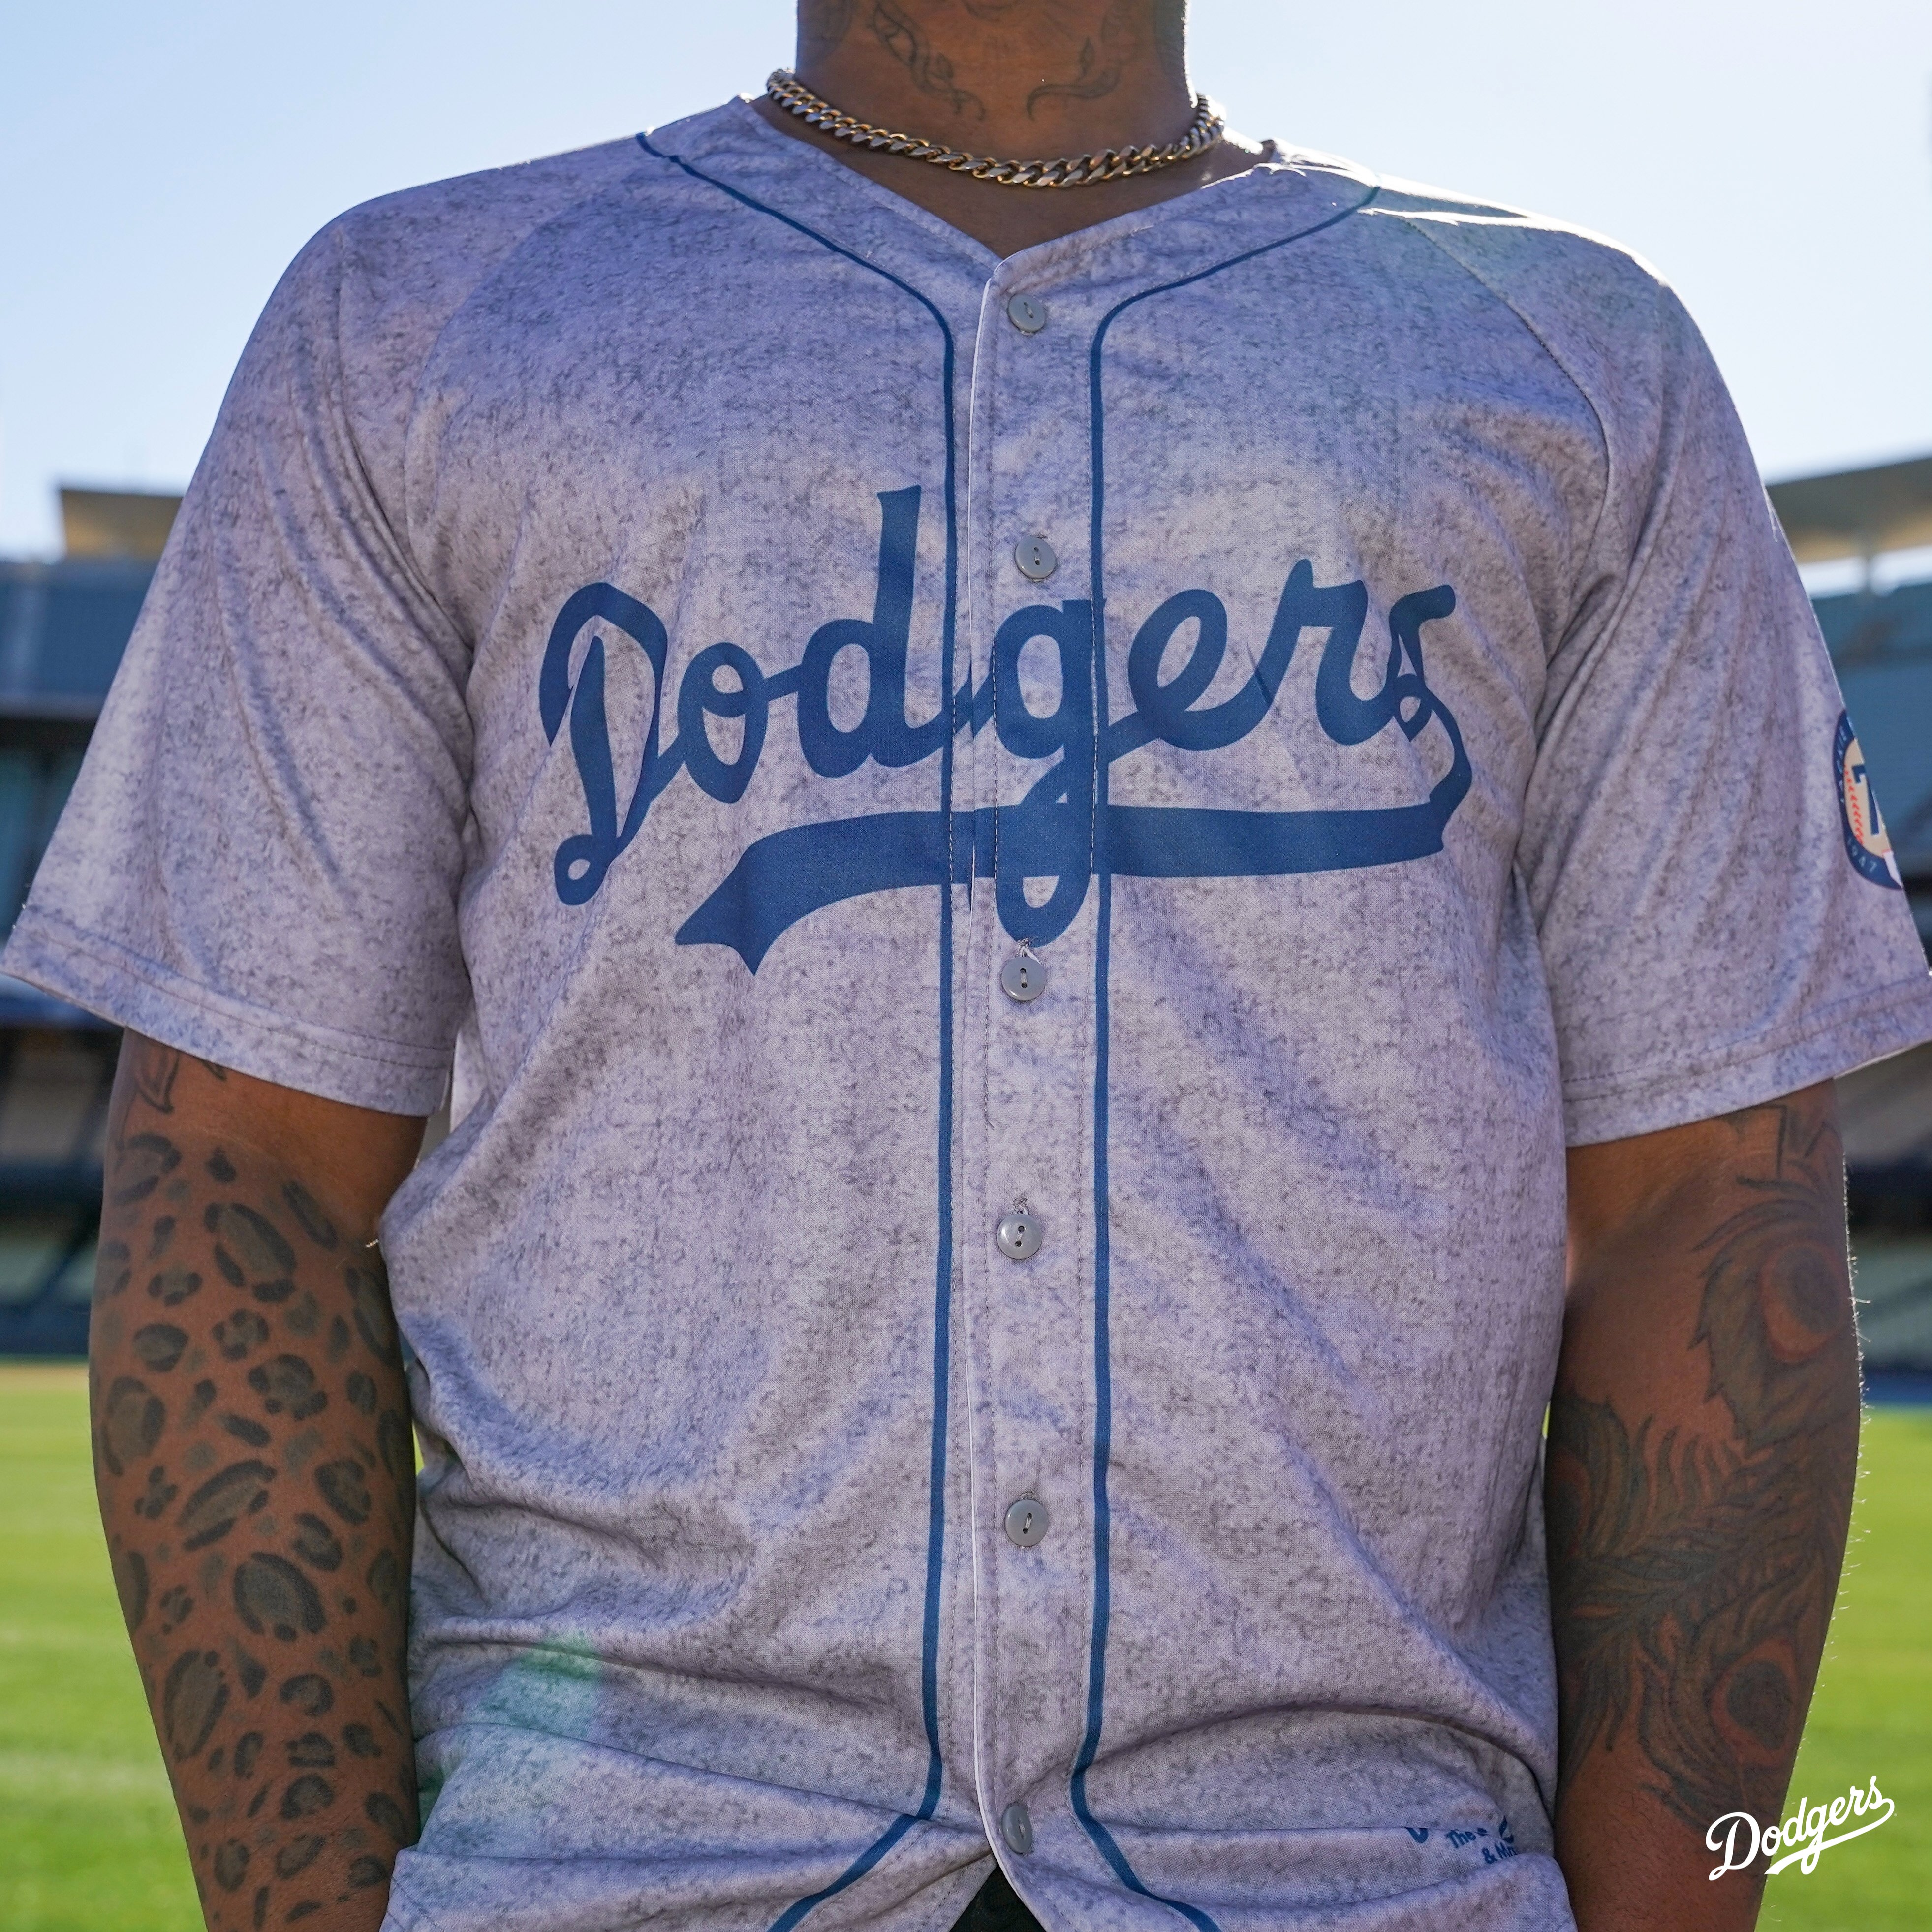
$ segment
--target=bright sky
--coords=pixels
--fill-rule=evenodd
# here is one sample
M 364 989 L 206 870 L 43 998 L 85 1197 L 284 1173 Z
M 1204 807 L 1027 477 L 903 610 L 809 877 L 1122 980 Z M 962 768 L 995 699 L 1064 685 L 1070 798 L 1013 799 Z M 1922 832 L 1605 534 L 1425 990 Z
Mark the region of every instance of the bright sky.
M 283 266 L 308 236 L 340 208 L 390 188 L 632 133 L 758 86 L 791 52 L 790 0 L 338 0 L 296 8 L 248 0 L 100 1 L 14 10 L 0 80 L 0 555 L 52 551 L 56 481 L 178 488 L 190 472 L 245 334 Z M 1614 236 L 1659 266 L 1686 298 L 1730 378 L 1766 475 L 1775 477 L 1932 449 L 1932 5 L 1916 0 L 1397 0 L 1345 9 L 1298 0 L 1194 0 L 1193 76 L 1244 131 L 1340 152 L 1372 166 L 1552 213 Z

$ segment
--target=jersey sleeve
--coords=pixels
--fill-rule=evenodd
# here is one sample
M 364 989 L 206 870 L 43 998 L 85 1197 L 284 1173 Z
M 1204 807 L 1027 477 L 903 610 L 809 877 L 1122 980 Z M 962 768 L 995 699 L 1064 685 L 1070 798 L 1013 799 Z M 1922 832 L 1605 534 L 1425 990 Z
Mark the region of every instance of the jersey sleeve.
M 107 1018 L 206 1058 L 285 1085 L 377 1109 L 425 1114 L 439 1105 L 468 990 L 457 928 L 470 752 L 464 643 L 424 585 L 398 533 L 399 461 L 377 411 L 358 411 L 355 382 L 382 362 L 385 345 L 358 360 L 344 342 L 368 316 L 340 223 L 299 256 L 273 296 L 238 367 L 99 722 L 76 787 L 4 956 L 4 970 Z
M 1702 340 L 1674 297 L 1656 288 L 1654 329 L 1595 399 L 1608 447 L 1606 495 L 1570 623 L 1552 654 L 1518 857 L 1540 935 L 1563 1070 L 1567 1133 L 1573 1144 L 1633 1136 L 1763 1102 L 1932 1036 L 1932 985 L 1826 650 L 1730 400 Z

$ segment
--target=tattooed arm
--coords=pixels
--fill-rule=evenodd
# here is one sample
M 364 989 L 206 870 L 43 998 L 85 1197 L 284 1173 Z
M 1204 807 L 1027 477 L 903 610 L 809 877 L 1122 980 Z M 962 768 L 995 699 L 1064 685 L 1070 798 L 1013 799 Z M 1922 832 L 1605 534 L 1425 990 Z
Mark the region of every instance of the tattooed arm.
M 309 1923 L 314 1932 L 368 1932 L 382 1919 L 395 1852 L 415 1837 L 417 1811 L 404 1659 L 413 1478 L 409 1406 L 382 1262 L 370 1242 L 378 1214 L 414 1160 L 422 1123 L 320 1100 L 214 1067 L 130 1034 L 123 1046 L 110 1112 L 99 1269 L 89 1345 L 96 1478 L 117 1586 L 181 1815 L 208 1927 L 224 1931 Z
M 1778 1816 L 1810 1696 L 1842 1558 L 1855 1472 L 1860 1405 L 1857 1348 L 1847 1275 L 1843 1164 L 1832 1089 L 1822 1085 L 1724 1119 L 1572 1152 L 1570 1297 L 1550 1424 L 1546 1479 L 1553 1620 L 1559 1676 L 1561 1760 L 1556 1843 L 1582 1932 L 1726 1932 L 1755 1924 L 1762 1865 L 1712 1882 L 1705 1832 L 1722 1814 L 1744 1810 L 1764 1823 Z

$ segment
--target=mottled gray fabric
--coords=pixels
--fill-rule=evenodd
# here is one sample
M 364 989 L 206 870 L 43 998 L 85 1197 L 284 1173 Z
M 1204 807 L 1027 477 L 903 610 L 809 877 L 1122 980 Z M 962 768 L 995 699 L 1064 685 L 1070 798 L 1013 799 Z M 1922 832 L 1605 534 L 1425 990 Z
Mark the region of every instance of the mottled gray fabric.
M 941 1930 L 1000 1862 L 1050 1932 L 1401 1932 L 1570 1926 L 1549 1831 L 1556 1715 L 1537 1474 L 1563 1298 L 1563 1149 L 1759 1102 L 1932 1035 L 1932 995 L 1810 614 L 1717 374 L 1676 300 L 1642 264 L 1576 231 L 1301 154 L 1004 261 L 734 103 L 650 137 L 392 196 L 330 226 L 290 270 L 244 358 L 5 968 L 166 1041 L 270 1079 L 380 1108 L 433 1108 L 453 1059 L 454 1131 L 398 1194 L 383 1232 L 427 1449 L 415 1585 L 414 1695 L 428 1818 L 397 1870 L 392 1932 Z M 1046 1228 L 1033 1259 L 1004 1258 L 994 1223 L 1022 1197 Z M 1022 939 L 1051 976 L 1029 1005 L 999 990 Z M 1002 1528 L 1024 1496 L 1050 1519 L 1031 1547 Z M 1031 534 L 1058 556 L 1037 585 L 1014 562 Z M 997 1821 L 1024 1803 L 1034 1849 L 1010 1850 Z M 1036 335 L 1006 318 L 1016 290 L 1046 305 Z

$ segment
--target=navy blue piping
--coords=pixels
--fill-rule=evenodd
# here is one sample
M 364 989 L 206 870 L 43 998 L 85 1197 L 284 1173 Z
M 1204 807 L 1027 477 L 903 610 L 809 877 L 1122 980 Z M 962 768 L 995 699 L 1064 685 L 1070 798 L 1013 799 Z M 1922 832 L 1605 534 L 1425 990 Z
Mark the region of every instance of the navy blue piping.
M 1093 1484 L 1095 1579 L 1085 1733 L 1069 1782 L 1071 1805 L 1081 1826 L 1121 1882 L 1137 1894 L 1171 1907 L 1202 1932 L 1221 1932 L 1214 1919 L 1198 1907 L 1154 1893 L 1139 1878 L 1108 1828 L 1092 1814 L 1086 1794 L 1086 1777 L 1097 1754 L 1104 1714 L 1106 1652 L 1111 1609 L 1108 1467 L 1111 1454 L 1110 1234 L 1108 1210 L 1108 1117 L 1112 876 L 1106 848 L 1108 818 L 1108 761 L 1102 754 L 1109 716 L 1106 675 L 1103 556 L 1104 416 L 1101 375 L 1102 346 L 1113 322 L 1127 309 L 1154 296 L 1174 291 L 1334 226 L 1366 206 L 1380 190 L 1378 184 L 1358 202 L 1314 226 L 1122 300 L 1098 324 L 1090 352 L 1091 502 L 1090 541 L 1090 600 L 1094 628 L 1094 872 L 1097 880 L 1094 1168 L 1095 1231 L 1095 1410 Z
M 844 1890 L 868 1872 L 914 1825 L 933 1816 L 940 1795 L 943 1766 L 938 1717 L 938 1657 L 944 1550 L 950 1373 L 952 1221 L 951 1130 L 953 1107 L 952 988 L 954 866 L 950 854 L 940 896 L 938 1204 L 933 1370 L 934 1402 L 929 1459 L 928 1549 L 922 1643 L 922 1706 L 929 1754 L 926 1786 L 916 1813 L 900 1814 L 828 1887 L 796 1900 L 775 1921 L 769 1932 L 790 1932 L 816 1906 Z M 636 138 L 645 152 L 672 164 L 754 212 L 766 214 L 910 295 L 931 314 L 942 334 L 945 442 L 946 594 L 942 646 L 941 702 L 950 709 L 953 704 L 957 594 L 956 479 L 954 386 L 955 344 L 949 323 L 938 306 L 914 286 L 810 227 L 671 154 L 659 150 L 641 133 Z M 955 729 L 941 741 L 941 806 L 950 846 Z

